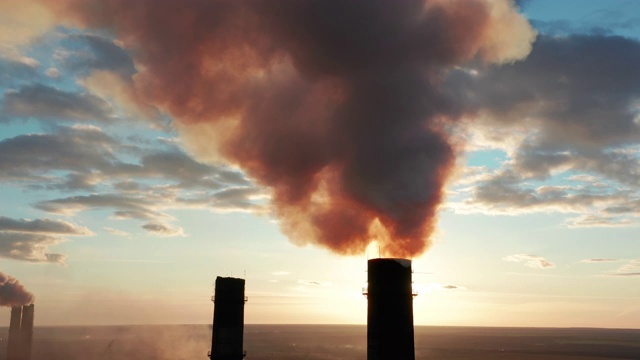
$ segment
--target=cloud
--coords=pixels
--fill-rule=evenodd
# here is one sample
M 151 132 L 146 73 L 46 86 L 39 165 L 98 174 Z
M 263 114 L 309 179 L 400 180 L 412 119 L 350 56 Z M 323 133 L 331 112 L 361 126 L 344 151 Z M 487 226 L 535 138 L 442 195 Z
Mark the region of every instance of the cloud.
M 153 201 L 114 194 L 106 194 L 96 195 L 79 196 L 43 201 L 34 205 L 35 208 L 51 213 L 65 215 L 72 215 L 80 211 L 91 209 L 110 208 L 115 209 L 115 214 L 120 217 L 147 220 L 162 218 L 166 218 L 168 216 L 153 210 Z
M 640 272 L 636 272 L 634 273 L 617 273 L 609 274 L 610 276 L 623 277 L 640 277 Z
M 24 1 L 18 6 L 12 1 L 3 1 L 0 1 L 0 14 L 3 15 L 0 24 L 0 54 L 11 54 L 17 52 L 18 47 L 40 35 L 54 24 L 54 18 L 50 12 L 43 5 L 33 1 Z
M 640 276 L 640 259 L 634 259 L 632 260 L 628 260 L 628 262 L 620 267 L 614 271 L 606 274 L 607 276 L 626 277 L 636 277 Z
M 554 264 L 547 260 L 543 257 L 535 255 L 523 254 L 517 254 L 513 255 L 508 255 L 502 259 L 509 262 L 523 263 L 525 266 L 533 268 L 544 269 L 555 268 L 555 264 Z
M 305 286 L 314 286 L 327 287 L 332 285 L 332 283 L 331 282 L 313 281 L 301 279 L 299 281 L 298 279 L 298 284 Z
M 0 57 L 0 86 L 4 86 L 8 87 L 17 85 L 23 81 L 37 77 L 37 69 L 19 58 L 14 58 Z
M 447 290 L 467 290 L 467 288 L 462 286 L 449 284 L 448 285 L 444 285 L 440 288 Z
M 151 222 L 143 225 L 142 228 L 155 235 L 165 237 L 186 236 L 183 229 L 179 227 L 173 227 L 169 225 L 155 222 Z
M 129 237 L 130 235 L 130 234 L 124 231 L 108 227 L 103 227 L 103 229 L 111 234 L 121 237 Z
M 35 233 L 25 233 L 0 231 L 0 257 L 16 260 L 38 263 L 56 263 L 63 264 L 65 260 L 66 256 L 61 254 L 50 253 L 48 248 L 58 244 L 64 240 L 59 237 Z
M 567 219 L 565 222 L 567 227 L 571 228 L 580 227 L 620 227 L 637 226 L 638 223 L 628 218 L 622 218 L 598 214 L 596 215 L 585 215 L 574 218 Z
M 129 79 L 137 72 L 133 60 L 127 51 L 110 39 L 99 35 L 84 33 L 82 34 L 70 34 L 62 41 L 63 49 L 65 48 L 64 57 L 59 60 L 63 66 L 81 76 L 85 76 L 97 70 L 106 70 L 117 74 L 124 79 Z
M 86 236 L 95 235 L 87 228 L 77 226 L 65 221 L 46 219 L 37 219 L 33 220 L 25 219 L 14 219 L 3 216 L 0 216 L 0 231 L 6 231 L 30 233 L 40 233 L 64 235 L 73 235 Z
M 63 264 L 66 258 L 63 254 L 49 253 L 49 247 L 56 245 L 64 241 L 66 236 L 91 236 L 95 234 L 87 228 L 78 226 L 68 222 L 60 220 L 44 219 L 14 219 L 3 216 L 0 216 L 0 257 L 31 262 L 56 263 Z
M 583 259 L 579 261 L 582 263 L 605 263 L 618 262 L 623 261 L 623 259 L 607 258 L 590 258 L 588 259 Z
M 524 60 L 499 67 L 482 67 L 453 71 L 446 82 L 451 98 L 465 108 L 473 122 L 464 122 L 469 141 L 481 141 L 482 147 L 504 150 L 506 159 L 498 170 L 487 169 L 483 176 L 476 173 L 467 183 L 466 193 L 472 196 L 456 204 L 461 211 L 497 213 L 557 212 L 578 213 L 580 217 L 568 220 L 566 224 L 571 227 L 628 226 L 637 222 L 628 215 L 636 213 L 640 187 L 640 159 L 638 148 L 640 141 L 640 75 L 633 70 L 640 61 L 640 42 L 623 37 L 594 35 L 574 35 L 560 37 L 540 36 L 534 45 L 531 54 Z M 547 181 L 563 179 L 560 184 L 544 185 Z
M 0 181 L 17 180 L 22 183 L 32 181 L 37 184 L 48 182 L 45 176 L 53 172 L 70 171 L 86 174 L 91 173 L 93 169 L 109 169 L 113 163 L 113 149 L 118 143 L 98 128 L 90 126 L 61 127 L 53 133 L 45 134 L 28 134 L 0 140 L 0 151 L 3 155 L 0 159 Z
M 66 121 L 110 121 L 116 118 L 111 105 L 101 98 L 88 93 L 77 93 L 61 90 L 42 84 L 29 84 L 16 91 L 12 90 L 5 92 L 2 107 L 3 112 L 8 115 L 20 118 L 51 119 Z
M 61 73 L 60 72 L 57 68 L 53 67 L 49 67 L 46 71 L 45 69 L 45 75 L 51 78 L 55 78 L 53 79 L 60 77 Z

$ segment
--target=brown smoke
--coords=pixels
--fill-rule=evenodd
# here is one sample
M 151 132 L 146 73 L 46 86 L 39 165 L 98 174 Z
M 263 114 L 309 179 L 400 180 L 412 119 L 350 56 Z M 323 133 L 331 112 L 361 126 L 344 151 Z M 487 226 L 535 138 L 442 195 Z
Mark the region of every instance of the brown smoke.
M 61 14 L 72 17 L 84 26 L 109 30 L 134 54 L 139 73 L 133 79 L 138 96 L 172 114 L 188 148 L 205 158 L 214 153 L 243 168 L 250 176 L 273 191 L 272 201 L 283 230 L 295 243 L 314 243 L 344 254 L 361 253 L 372 239 L 378 240 L 385 255 L 411 257 L 426 250 L 435 225 L 437 209 L 443 197 L 442 189 L 454 163 L 454 151 L 446 133 L 446 125 L 461 115 L 442 94 L 438 88 L 447 70 L 473 60 L 492 62 L 513 61 L 527 55 L 535 34 L 510 0 L 335 0 L 198 0 L 180 1 L 158 0 L 71 0 L 54 2 Z
M 28 305 L 34 302 L 34 296 L 24 288 L 24 286 L 16 279 L 0 272 L 0 306 L 4 306 L 8 307 Z

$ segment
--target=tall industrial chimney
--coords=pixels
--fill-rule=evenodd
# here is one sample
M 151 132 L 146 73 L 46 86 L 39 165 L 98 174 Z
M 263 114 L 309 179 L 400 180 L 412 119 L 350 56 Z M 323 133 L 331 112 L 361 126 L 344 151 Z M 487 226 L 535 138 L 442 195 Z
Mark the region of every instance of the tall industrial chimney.
M 7 360 L 20 360 L 19 356 L 20 354 L 20 332 L 22 313 L 22 308 L 19 306 L 15 306 L 11 308 L 10 328 L 9 329 L 7 351 Z
M 20 356 L 19 360 L 31 360 L 31 351 L 33 334 L 34 316 L 34 304 L 30 305 L 26 305 L 22 307 L 22 316 L 20 330 Z
M 379 258 L 368 260 L 368 287 L 365 293 L 368 299 L 367 354 L 367 360 L 415 360 L 413 317 L 413 298 L 411 260 L 394 258 Z
M 210 360 L 242 360 L 246 354 L 243 349 L 244 305 L 246 301 L 245 292 L 245 279 L 225 277 L 217 277 L 215 284 L 213 328 L 211 352 L 209 354 Z

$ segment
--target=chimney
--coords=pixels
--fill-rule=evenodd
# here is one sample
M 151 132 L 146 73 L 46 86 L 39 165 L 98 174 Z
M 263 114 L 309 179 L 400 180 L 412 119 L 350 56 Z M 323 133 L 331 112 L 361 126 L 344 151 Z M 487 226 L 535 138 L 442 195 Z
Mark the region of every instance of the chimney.
M 248 300 L 245 296 L 245 280 L 236 278 L 224 277 L 217 277 L 215 284 L 215 294 L 213 298 L 214 304 L 213 329 L 211 352 L 209 354 L 210 360 L 241 360 L 247 355 L 243 348 L 244 303 Z
M 379 258 L 368 260 L 368 287 L 365 293 L 368 299 L 367 360 L 415 360 L 413 318 L 413 301 L 411 259 Z
M 31 360 L 31 351 L 33 334 L 34 314 L 34 304 L 29 305 L 22 306 L 22 317 L 20 329 L 20 360 Z
M 19 356 L 20 354 L 20 333 L 22 312 L 22 308 L 19 306 L 15 306 L 11 308 L 11 313 L 9 333 L 8 338 L 7 355 L 6 360 L 20 360 Z

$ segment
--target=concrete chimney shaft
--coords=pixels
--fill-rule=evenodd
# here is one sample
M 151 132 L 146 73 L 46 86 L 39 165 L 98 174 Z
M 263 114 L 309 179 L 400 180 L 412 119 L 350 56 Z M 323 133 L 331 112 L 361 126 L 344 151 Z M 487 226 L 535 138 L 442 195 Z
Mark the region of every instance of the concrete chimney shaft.
M 11 308 L 11 314 L 9 331 L 8 338 L 7 353 L 6 360 L 20 360 L 20 332 L 22 313 L 22 308 L 19 306 L 15 306 Z
M 413 301 L 411 260 L 405 259 L 379 258 L 368 260 L 368 283 L 367 296 L 368 300 L 367 355 L 367 360 L 415 360 L 413 317 Z
M 31 351 L 33 334 L 34 316 L 34 305 L 32 304 L 30 305 L 26 305 L 22 307 L 22 317 L 20 329 L 20 360 L 31 360 Z
M 244 305 L 246 300 L 245 293 L 245 280 L 236 278 L 224 277 L 217 277 L 215 283 L 214 310 L 212 344 L 211 348 L 210 359 L 215 360 L 242 360 L 245 354 L 243 348 Z

